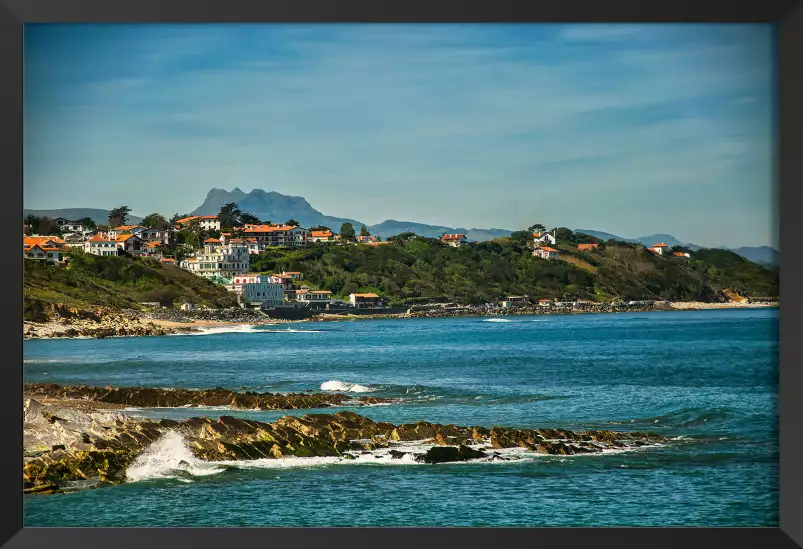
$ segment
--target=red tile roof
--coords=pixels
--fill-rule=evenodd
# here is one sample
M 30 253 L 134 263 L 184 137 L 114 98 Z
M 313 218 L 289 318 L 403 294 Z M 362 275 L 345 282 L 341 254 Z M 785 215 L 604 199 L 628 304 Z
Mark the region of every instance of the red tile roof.
M 465 236 L 464 234 L 446 234 L 442 235 L 441 240 L 446 240 L 444 241 L 453 240 L 459 240 L 466 237 Z
M 356 293 L 352 295 L 356 296 L 354 297 L 373 298 L 377 298 L 381 297 L 374 293 Z
M 538 249 L 549 252 L 559 252 L 559 250 L 554 249 L 550 247 L 541 246 L 543 247 L 539 247 Z

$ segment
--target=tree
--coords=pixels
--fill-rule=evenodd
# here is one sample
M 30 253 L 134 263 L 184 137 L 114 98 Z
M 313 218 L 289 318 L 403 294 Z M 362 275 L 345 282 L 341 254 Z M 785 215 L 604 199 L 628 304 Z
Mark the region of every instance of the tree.
M 290 226 L 296 227 L 300 226 L 300 223 L 294 219 L 291 218 L 285 222 L 285 225 Z
M 309 231 L 331 231 L 331 228 L 326 226 L 320 225 L 318 226 L 310 227 Z
M 340 236 L 342 240 L 349 241 L 355 241 L 356 237 L 353 225 L 349 222 L 345 222 L 341 225 L 340 232 Z
M 168 222 L 166 218 L 158 213 L 151 213 L 143 219 L 142 224 L 148 227 L 159 230 L 165 230 L 168 226 Z
M 240 218 L 243 213 L 238 207 L 236 203 L 232 202 L 233 203 L 228 203 L 222 206 L 217 217 L 220 221 L 222 228 L 230 229 L 240 223 Z
M 58 233 L 59 229 L 58 225 L 51 220 L 51 219 L 47 217 L 39 218 L 37 225 L 35 227 L 36 234 L 43 235 L 49 235 L 54 233 Z
M 532 233 L 533 232 L 543 232 L 546 230 L 545 226 L 539 223 L 536 223 L 528 228 L 528 231 Z
M 253 214 L 245 213 L 241 213 L 239 220 L 240 225 L 250 224 L 257 225 L 261 223 L 259 218 Z
M 369 230 L 368 229 L 364 223 L 361 227 L 360 231 L 360 235 L 363 236 L 369 236 L 370 234 Z
M 40 221 L 40 218 L 32 214 L 30 214 L 26 216 L 24 220 L 24 224 L 25 224 L 32 228 L 37 226 Z
M 416 234 L 413 232 L 404 232 L 397 235 L 389 236 L 387 239 L 388 242 L 403 242 L 412 238 L 416 238 Z
M 127 206 L 120 206 L 122 207 L 115 208 L 110 211 L 108 216 L 108 220 L 110 227 L 115 227 L 125 225 L 128 219 L 130 212 L 130 208 Z
M 85 228 L 91 230 L 96 228 L 97 226 L 93 219 L 89 217 L 85 217 L 80 219 L 76 220 L 76 222 Z
M 176 213 L 170 218 L 169 223 L 174 226 L 177 222 L 180 219 L 184 219 L 182 218 L 190 217 L 186 214 L 182 214 Z

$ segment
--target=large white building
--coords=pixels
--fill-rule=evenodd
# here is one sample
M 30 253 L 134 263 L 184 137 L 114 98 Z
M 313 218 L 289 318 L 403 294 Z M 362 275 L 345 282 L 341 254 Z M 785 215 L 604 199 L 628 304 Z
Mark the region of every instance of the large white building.
M 230 283 L 224 286 L 228 290 L 237 294 L 246 305 L 258 305 L 263 308 L 281 306 L 284 299 L 284 289 L 282 284 L 276 281 L 274 277 L 267 275 L 248 273 L 250 274 L 236 275 L 231 279 Z
M 239 242 L 222 242 L 218 239 L 207 239 L 204 243 L 204 249 L 193 257 L 182 260 L 180 266 L 194 274 L 208 278 L 230 279 L 238 275 L 246 275 L 250 268 L 250 257 L 247 245 Z
M 201 229 L 206 230 L 212 230 L 219 231 L 221 227 L 220 221 L 217 216 L 190 216 L 177 220 L 176 223 L 179 227 L 183 228 L 189 225 L 193 221 L 197 220 L 198 223 Z

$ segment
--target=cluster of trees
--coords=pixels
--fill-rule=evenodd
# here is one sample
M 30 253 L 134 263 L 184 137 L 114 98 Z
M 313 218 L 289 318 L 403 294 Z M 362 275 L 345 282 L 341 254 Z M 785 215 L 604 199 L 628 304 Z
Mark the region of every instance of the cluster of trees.
M 373 291 L 396 303 L 447 300 L 465 304 L 492 302 L 509 295 L 527 295 L 540 298 L 607 300 L 618 298 L 629 300 L 654 299 L 683 300 L 709 300 L 727 286 L 745 295 L 764 296 L 777 295 L 777 275 L 726 250 L 715 250 L 713 254 L 697 252 L 693 261 L 677 258 L 659 258 L 642 246 L 623 242 L 601 240 L 563 228 L 554 229 L 564 261 L 545 261 L 532 259 L 525 235 L 541 229 L 535 227 L 522 232 L 520 239 L 514 236 L 457 248 L 445 247 L 439 240 L 406 233 L 387 238 L 389 245 L 378 247 L 348 246 L 322 246 L 290 250 L 270 250 L 252 258 L 252 268 L 259 272 L 302 271 L 307 284 L 343 296 L 356 291 Z M 602 244 L 593 254 L 578 252 L 576 243 L 593 242 Z

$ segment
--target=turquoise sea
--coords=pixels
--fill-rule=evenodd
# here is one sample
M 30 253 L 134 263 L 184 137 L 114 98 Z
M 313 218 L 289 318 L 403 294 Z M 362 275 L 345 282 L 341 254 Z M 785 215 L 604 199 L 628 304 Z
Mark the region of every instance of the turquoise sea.
M 778 526 L 778 309 L 728 310 L 540 316 L 534 317 L 365 320 L 211 329 L 201 335 L 83 340 L 37 340 L 24 342 L 24 380 L 70 384 L 241 389 L 284 392 L 332 390 L 399 398 L 398 404 L 350 408 L 375 420 L 398 422 L 425 421 L 484 426 L 591 428 L 653 431 L 672 438 L 668 444 L 599 455 L 545 456 L 519 452 L 509 461 L 431 465 L 376 458 L 351 461 L 324 458 L 269 460 L 232 467 L 207 466 L 190 475 L 171 467 L 184 452 L 180 440 L 169 440 L 149 453 L 149 460 L 135 471 L 136 481 L 119 486 L 62 494 L 25 497 L 25 526 Z M 135 414 L 163 417 L 238 415 L 271 422 L 286 413 L 179 408 L 131 411 Z

